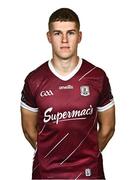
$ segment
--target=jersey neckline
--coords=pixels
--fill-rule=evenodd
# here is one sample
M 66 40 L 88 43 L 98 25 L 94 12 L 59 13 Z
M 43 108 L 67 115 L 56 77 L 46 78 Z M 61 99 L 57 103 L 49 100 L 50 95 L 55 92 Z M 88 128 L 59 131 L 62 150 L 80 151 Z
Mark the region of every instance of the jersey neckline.
M 69 80 L 78 72 L 82 65 L 83 60 L 80 58 L 79 57 L 79 61 L 75 68 L 71 71 L 68 75 L 64 76 L 61 75 L 57 72 L 52 63 L 50 59 L 48 62 L 48 64 L 49 68 L 54 75 L 60 79 L 64 81 L 68 81 Z

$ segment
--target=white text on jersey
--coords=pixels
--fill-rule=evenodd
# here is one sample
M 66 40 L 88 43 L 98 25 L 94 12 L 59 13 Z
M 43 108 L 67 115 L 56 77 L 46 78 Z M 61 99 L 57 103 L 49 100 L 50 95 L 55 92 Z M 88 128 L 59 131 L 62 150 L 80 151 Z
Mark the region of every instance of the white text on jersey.
M 71 85 L 66 85 L 68 86 L 59 86 L 59 90 L 68 89 L 68 90 L 73 89 L 75 88 Z
M 42 120 L 46 123 L 50 121 L 50 120 L 52 121 L 56 121 L 56 124 L 58 124 L 58 121 L 64 119 L 62 120 L 66 119 L 70 119 L 74 118 L 72 119 L 77 118 L 78 120 L 78 118 L 88 115 L 92 115 L 93 113 L 93 108 L 91 104 L 90 107 L 85 109 L 79 110 L 66 111 L 62 112 L 58 112 L 55 114 L 49 114 L 52 112 L 53 108 L 54 107 L 51 107 L 45 110 L 44 115 L 44 119 Z
M 54 95 L 52 91 L 51 90 L 47 90 L 45 91 L 41 91 L 40 95 L 41 97 L 48 96 L 53 96 Z

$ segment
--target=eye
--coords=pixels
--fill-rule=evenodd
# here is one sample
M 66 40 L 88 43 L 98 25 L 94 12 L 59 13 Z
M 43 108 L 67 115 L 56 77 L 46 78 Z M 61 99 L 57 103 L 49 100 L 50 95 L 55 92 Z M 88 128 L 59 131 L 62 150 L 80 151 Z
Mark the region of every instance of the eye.
M 54 32 L 55 37 L 56 36 L 60 35 L 60 32 Z
M 74 31 L 70 31 L 69 30 L 68 35 L 74 35 L 76 33 Z

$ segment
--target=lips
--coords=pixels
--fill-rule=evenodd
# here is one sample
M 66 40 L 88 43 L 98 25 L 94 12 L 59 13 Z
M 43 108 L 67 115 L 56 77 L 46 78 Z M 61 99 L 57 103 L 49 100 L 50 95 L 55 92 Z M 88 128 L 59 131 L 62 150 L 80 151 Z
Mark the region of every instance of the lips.
M 71 47 L 65 46 L 63 47 L 59 47 L 62 49 L 69 49 Z

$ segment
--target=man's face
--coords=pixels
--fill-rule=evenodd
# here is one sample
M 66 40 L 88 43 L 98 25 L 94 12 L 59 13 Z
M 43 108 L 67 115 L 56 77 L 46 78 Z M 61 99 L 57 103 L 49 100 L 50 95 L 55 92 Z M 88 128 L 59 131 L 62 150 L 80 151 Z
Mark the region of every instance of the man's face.
M 81 40 L 81 37 L 82 35 L 77 28 L 75 22 L 66 22 L 56 21 L 51 24 L 51 28 L 49 32 L 47 34 L 48 39 L 52 46 L 53 54 L 53 58 L 66 59 L 72 58 L 73 57 L 77 55 L 77 48 L 78 44 Z

